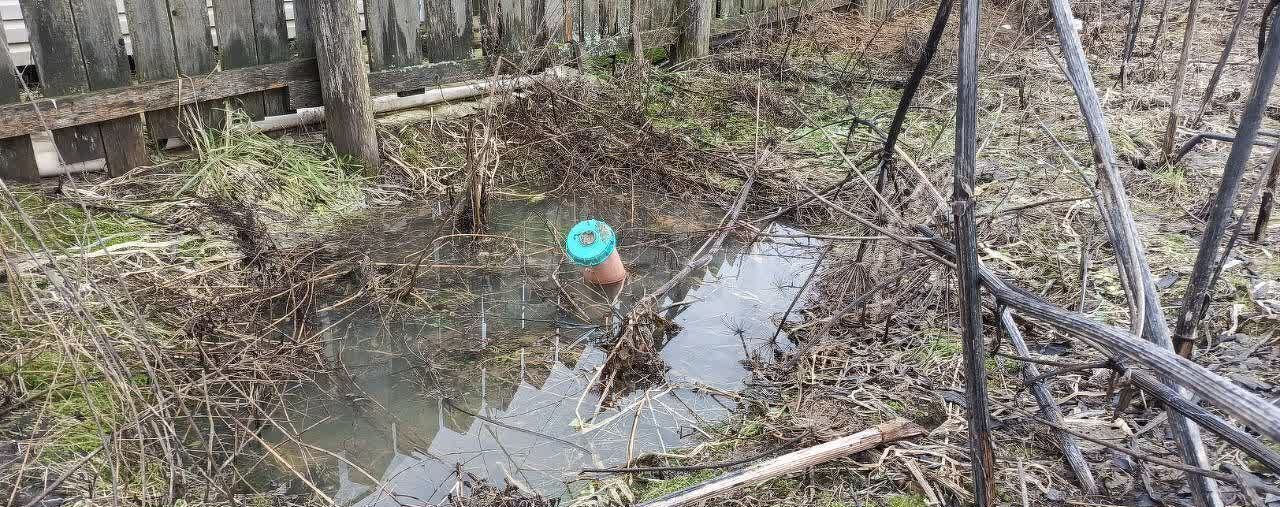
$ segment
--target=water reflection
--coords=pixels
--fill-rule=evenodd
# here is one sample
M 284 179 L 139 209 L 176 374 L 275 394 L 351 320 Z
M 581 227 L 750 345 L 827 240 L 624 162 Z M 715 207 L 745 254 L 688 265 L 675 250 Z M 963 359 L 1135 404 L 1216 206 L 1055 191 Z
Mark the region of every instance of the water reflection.
M 460 469 L 496 484 L 511 482 L 549 496 L 563 495 L 582 467 L 619 466 L 628 456 L 682 447 L 696 427 L 724 417 L 733 404 L 692 387 L 702 386 L 729 391 L 738 389 L 747 372 L 741 362 L 749 352 L 767 349 L 775 325 L 770 319 L 785 310 L 811 268 L 818 244 L 805 239 L 778 238 L 745 244 L 731 240 L 708 266 L 679 284 L 661 306 L 664 314 L 681 328 L 658 347 L 669 368 L 666 387 L 631 394 L 607 410 L 587 388 L 605 353 L 593 345 L 610 311 L 601 296 L 582 284 L 574 268 L 563 261 L 553 233 L 584 217 L 602 218 L 619 228 L 623 258 L 632 274 L 619 308 L 666 281 L 703 239 L 718 217 L 694 208 L 674 214 L 584 199 L 569 202 L 511 203 L 495 206 L 488 238 L 455 238 L 429 257 L 434 266 L 422 280 L 425 310 L 404 315 L 377 315 L 370 311 L 325 316 L 330 357 L 341 367 L 330 382 L 307 389 L 290 402 L 298 442 L 277 434 L 278 453 L 300 461 L 294 469 L 310 469 L 339 504 L 386 507 L 440 501 L 455 486 Z M 392 262 L 415 250 L 436 224 L 432 217 L 400 216 L 369 232 L 371 257 Z M 773 226 L 774 233 L 795 233 L 785 227 Z M 561 288 L 551 280 L 557 272 Z

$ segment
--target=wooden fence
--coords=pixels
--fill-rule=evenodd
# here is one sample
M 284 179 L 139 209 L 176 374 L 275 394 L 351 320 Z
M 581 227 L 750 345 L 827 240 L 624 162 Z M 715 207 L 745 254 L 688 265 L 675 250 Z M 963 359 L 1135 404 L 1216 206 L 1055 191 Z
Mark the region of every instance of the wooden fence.
M 366 45 L 367 63 L 351 58 L 337 64 L 361 67 L 373 96 L 414 91 L 489 76 L 499 55 L 515 60 L 530 54 L 601 56 L 630 51 L 632 26 L 638 26 L 644 48 L 671 46 L 690 34 L 683 26 L 690 4 L 711 12 L 711 33 L 718 34 L 799 17 L 805 13 L 847 6 L 852 0 L 414 0 L 362 0 L 362 16 L 354 17 L 356 0 L 103 0 L 18 0 L 35 72 L 17 66 L 4 39 L 7 30 L 0 30 L 0 177 L 10 181 L 35 181 L 39 176 L 30 135 L 50 130 L 63 164 L 102 159 L 113 176 L 150 161 L 148 144 L 179 136 L 179 123 L 195 117 L 216 126 L 232 108 L 258 119 L 323 104 L 313 13 L 339 4 L 352 12 L 350 32 Z

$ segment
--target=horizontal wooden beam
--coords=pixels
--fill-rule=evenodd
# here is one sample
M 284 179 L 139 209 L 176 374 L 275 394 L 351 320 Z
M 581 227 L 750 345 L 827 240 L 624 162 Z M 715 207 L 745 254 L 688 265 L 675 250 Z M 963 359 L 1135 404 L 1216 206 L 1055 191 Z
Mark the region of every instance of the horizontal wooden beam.
M 235 69 L 198 76 L 151 82 L 125 87 L 96 91 L 61 98 L 44 98 L 33 101 L 0 106 L 0 139 L 48 130 L 95 123 L 157 110 L 215 100 L 252 92 L 286 87 L 290 82 L 314 81 L 317 75 L 314 58 Z

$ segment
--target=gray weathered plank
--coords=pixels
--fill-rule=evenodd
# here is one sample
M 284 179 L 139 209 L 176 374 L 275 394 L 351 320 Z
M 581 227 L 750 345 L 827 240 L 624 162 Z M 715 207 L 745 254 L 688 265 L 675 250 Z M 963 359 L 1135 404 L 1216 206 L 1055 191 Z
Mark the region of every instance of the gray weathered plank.
M 499 36 L 501 43 L 500 48 L 502 52 L 509 54 L 523 51 L 531 46 L 531 32 L 534 28 L 532 18 L 531 5 L 537 0 L 487 0 L 495 3 L 498 6 L 496 10 L 499 24 Z
M 418 36 L 420 23 L 418 0 L 366 0 L 366 30 L 369 52 L 370 69 L 375 71 L 408 66 L 420 63 L 422 59 Z
M 30 136 L 18 136 L 0 139 L 0 178 L 8 182 L 35 182 L 40 180 Z M 22 86 L 10 56 L 4 32 L 0 29 L 0 104 L 17 103 L 21 99 Z
M 314 38 L 311 20 L 310 7 L 311 0 L 293 0 L 292 5 L 294 16 L 294 52 L 298 58 L 312 58 L 315 54 Z
M 206 0 L 168 0 L 176 56 L 178 76 L 197 76 L 213 72 L 216 68 L 217 62 L 213 49 L 213 42 L 208 27 L 210 22 Z M 192 121 L 208 126 L 213 124 L 212 103 L 190 105 L 181 109 L 180 124 Z
M 425 0 L 426 20 L 425 27 L 425 55 L 430 62 L 438 62 L 467 59 L 472 56 L 472 48 L 473 32 L 471 20 L 471 3 L 467 0 Z
M 83 93 L 89 90 L 87 76 L 70 5 L 66 0 L 23 0 L 21 4 L 24 19 L 28 27 L 35 60 L 41 72 L 42 92 L 45 96 L 56 97 Z M 56 145 L 63 161 L 67 163 L 83 162 L 103 157 L 100 130 L 96 125 L 85 125 L 73 128 L 54 130 L 54 136 Z
M 578 18 L 576 24 L 578 39 L 584 46 L 589 47 L 597 43 L 603 37 L 603 6 L 601 0 L 578 0 Z
M 185 106 L 259 91 L 284 88 L 292 82 L 314 83 L 317 76 L 314 58 L 211 73 L 194 77 L 144 83 L 132 86 L 85 93 L 56 99 L 46 99 L 0 106 L 0 138 L 17 136 L 45 130 L 46 125 L 56 129 L 99 122 L 166 108 L 174 105 Z
M 261 64 L 287 61 L 290 57 L 290 52 L 287 27 L 282 0 L 252 0 L 254 12 L 254 31 L 258 58 L 256 63 Z M 287 97 L 284 89 L 263 92 L 264 112 L 266 116 L 285 114 L 289 112 Z
M 124 41 L 120 33 L 116 2 L 112 0 L 71 0 L 71 7 L 78 34 L 89 90 L 99 90 L 129 86 L 131 80 L 131 72 Z M 107 121 L 99 125 L 103 143 L 102 147 L 107 164 L 109 174 L 115 176 L 150 163 L 143 132 L 141 115 L 132 115 Z
M 213 4 L 215 21 L 217 25 L 218 46 L 222 69 L 234 69 L 254 66 L 259 64 L 254 25 L 254 12 L 252 0 L 215 0 Z M 239 107 L 253 119 L 260 119 L 264 116 L 265 108 L 263 94 L 259 92 L 232 98 L 228 107 Z
M 129 24 L 129 31 L 132 35 L 131 42 L 137 77 L 140 81 L 151 81 L 177 78 L 177 59 L 172 24 L 167 3 L 156 0 L 126 0 L 126 8 Z M 164 110 L 146 113 L 147 128 L 152 137 L 158 140 L 179 137 L 179 113 L 177 107 Z

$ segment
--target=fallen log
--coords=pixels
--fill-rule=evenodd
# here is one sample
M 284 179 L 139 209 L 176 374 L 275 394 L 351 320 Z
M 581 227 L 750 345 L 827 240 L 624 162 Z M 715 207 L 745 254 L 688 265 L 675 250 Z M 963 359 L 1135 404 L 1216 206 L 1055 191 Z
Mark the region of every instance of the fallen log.
M 795 472 L 858 452 L 870 449 L 879 445 L 926 434 L 925 430 L 913 422 L 903 419 L 897 419 L 866 430 L 811 447 L 790 453 L 747 467 L 726 473 L 715 479 L 678 491 L 639 505 L 638 507 L 670 507 L 686 505 L 750 485 Z

